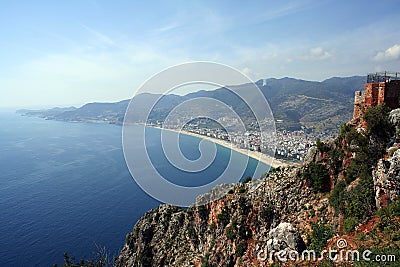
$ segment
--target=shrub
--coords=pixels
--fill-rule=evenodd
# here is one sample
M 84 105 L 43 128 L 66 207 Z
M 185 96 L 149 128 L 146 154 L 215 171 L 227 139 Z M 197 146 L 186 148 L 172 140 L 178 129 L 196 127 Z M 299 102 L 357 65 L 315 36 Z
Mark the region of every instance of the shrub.
M 246 198 L 245 198 L 241 196 L 238 201 L 239 205 L 239 209 L 240 213 L 246 215 L 250 212 L 250 208 L 247 203 Z
M 230 240 L 231 240 L 235 239 L 236 235 L 235 233 L 235 229 L 233 225 L 232 224 L 228 227 L 227 228 L 225 232 L 226 237 Z
M 345 155 L 343 149 L 331 149 L 333 150 L 329 151 L 330 158 L 332 159 L 332 164 L 335 168 L 337 170 L 341 167 L 342 163 L 342 159 L 343 159 Z
M 333 238 L 333 231 L 332 227 L 324 224 L 317 225 L 319 224 L 313 224 L 312 227 L 312 233 L 310 243 L 309 245 L 309 249 L 313 249 L 318 255 L 322 250 L 323 248 L 327 246 L 327 240 L 329 240 L 332 236 Z
M 252 235 L 250 228 L 248 228 L 243 222 L 239 227 L 238 232 L 238 236 L 240 240 L 244 240 L 249 239 Z
M 334 208 L 337 213 L 342 213 L 345 211 L 346 191 L 346 187 L 345 182 L 341 180 L 335 186 L 329 198 L 329 204 Z
M 189 239 L 194 240 L 196 239 L 196 233 L 192 225 L 189 225 L 187 230 Z
M 394 128 L 389 121 L 389 108 L 383 104 L 375 107 L 371 107 L 367 109 L 364 115 L 365 120 L 367 124 L 368 135 L 372 142 L 370 142 L 370 154 L 372 159 L 376 160 L 380 158 L 385 154 L 386 150 L 386 146 L 390 139 L 395 133 Z
M 247 176 L 243 181 L 243 183 L 248 183 L 252 181 L 252 177 L 251 176 Z
M 327 152 L 329 148 L 318 138 L 316 141 L 316 145 L 317 149 L 321 152 Z
M 217 218 L 220 223 L 225 226 L 226 225 L 228 224 L 230 220 L 229 217 L 228 212 L 226 207 L 224 207 L 220 214 L 217 215 Z
M 391 215 L 391 216 L 396 217 L 400 217 L 400 199 L 397 200 L 389 205 L 388 208 Z
M 243 241 L 238 244 L 237 245 L 235 251 L 236 256 L 238 257 L 242 257 L 245 253 L 247 249 L 247 243 Z
M 63 256 L 64 262 L 60 267 L 97 267 L 116 266 L 115 257 L 112 257 L 105 247 L 96 246 L 96 251 L 94 251 L 95 257 L 88 260 L 81 259 L 79 262 L 75 262 L 75 256 L 70 256 L 65 252 Z M 152 253 L 148 251 L 148 247 L 145 247 L 142 255 L 141 256 L 141 262 L 145 264 L 142 266 L 151 266 L 151 259 L 148 255 Z M 57 267 L 58 265 L 54 263 L 53 267 Z
M 393 126 L 390 123 L 388 118 L 390 109 L 384 104 L 373 107 L 369 107 L 364 114 L 364 118 L 367 124 L 368 133 L 371 135 L 375 135 L 379 137 L 383 140 L 388 141 L 394 132 Z
M 210 212 L 208 208 L 204 205 L 200 206 L 198 206 L 198 209 L 199 217 L 204 220 L 207 220 L 209 216 L 209 212 Z
M 345 138 L 346 134 L 350 131 L 352 131 L 350 130 L 355 128 L 347 124 L 341 124 L 340 127 L 340 132 L 339 136 L 343 138 Z
M 242 194 L 246 192 L 246 188 L 242 186 L 243 187 L 240 187 L 238 191 L 239 191 L 240 194 Z
M 393 217 L 400 217 L 400 200 L 396 200 L 396 201 L 390 204 L 388 205 L 390 206 L 380 209 L 377 214 L 380 218 L 379 228 L 382 230 L 389 226 L 393 226 L 394 224 Z
M 208 261 L 210 256 L 210 255 L 208 252 L 202 259 L 201 263 L 201 267 L 209 267 L 211 266 Z
M 315 192 L 329 192 L 330 190 L 330 177 L 328 171 L 325 167 L 325 166 L 320 163 L 311 162 L 307 167 L 303 174 L 311 185 Z
M 350 218 L 346 218 L 343 223 L 343 229 L 345 233 L 349 233 L 349 232 L 353 231 L 358 224 L 359 222 L 357 218 L 355 217 L 348 217 Z
M 274 214 L 274 209 L 272 204 L 271 203 L 267 203 L 263 206 L 262 206 L 259 212 L 259 215 L 264 221 L 268 221 L 272 219 Z
M 375 209 L 375 196 L 372 177 L 367 180 L 361 180 L 359 184 L 347 193 L 346 201 L 347 200 L 345 213 L 346 217 L 355 217 L 362 221 L 372 214 Z
M 213 222 L 210 226 L 209 228 L 211 232 L 215 231 L 216 227 L 216 224 Z

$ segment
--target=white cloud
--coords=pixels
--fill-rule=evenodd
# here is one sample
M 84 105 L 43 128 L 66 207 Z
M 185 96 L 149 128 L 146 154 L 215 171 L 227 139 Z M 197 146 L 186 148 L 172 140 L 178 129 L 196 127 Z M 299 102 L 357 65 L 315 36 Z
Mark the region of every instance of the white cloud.
M 329 52 L 325 50 L 321 47 L 315 47 L 310 49 L 308 54 L 304 57 L 304 59 L 313 60 L 323 60 L 328 59 L 332 57 L 332 54 Z
M 277 6 L 270 7 L 270 8 L 261 13 L 261 16 L 256 16 L 255 18 L 260 20 L 264 22 L 269 21 L 294 14 L 304 10 L 312 8 L 315 4 L 313 1 L 294 1 L 286 3 L 281 3 Z
M 2 93 L 0 100 L 0 106 L 38 106 L 44 104 L 53 106 L 66 105 L 78 105 L 95 101 L 105 102 L 125 99 L 133 96 L 135 92 L 144 81 L 163 69 L 181 61 L 179 57 L 175 55 L 166 56 L 161 52 L 145 47 L 133 45 L 111 51 L 81 49 L 57 54 L 47 54 L 37 59 L 28 61 L 15 67 L 9 75 L 0 75 L 0 86 Z
M 179 27 L 180 25 L 176 22 L 172 22 L 172 23 L 165 25 L 155 29 L 154 30 L 155 33 L 161 33 L 173 30 Z
M 395 60 L 399 58 L 400 58 L 400 44 L 396 44 L 391 47 L 383 51 L 377 53 L 374 58 L 375 61 L 386 61 Z

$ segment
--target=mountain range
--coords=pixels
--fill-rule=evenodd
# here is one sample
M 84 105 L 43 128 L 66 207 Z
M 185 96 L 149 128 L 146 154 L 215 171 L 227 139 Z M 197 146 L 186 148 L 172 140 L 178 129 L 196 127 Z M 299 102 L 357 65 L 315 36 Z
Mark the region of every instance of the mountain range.
M 352 117 L 354 92 L 363 89 L 367 78 L 360 76 L 353 76 L 351 77 L 334 77 L 321 82 L 315 81 L 309 81 L 291 78 L 285 78 L 277 79 L 273 78 L 260 80 L 255 83 L 264 95 L 268 101 L 276 121 L 276 128 L 294 130 L 304 128 L 317 131 L 327 131 L 337 129 L 340 124 L 348 121 Z M 132 118 L 133 122 L 156 121 L 163 121 L 173 108 L 185 101 L 201 97 L 216 99 L 232 107 L 242 119 L 249 122 L 254 118 L 249 107 L 257 106 L 257 99 L 253 99 L 249 106 L 234 93 L 248 93 L 253 89 L 247 84 L 232 86 L 232 91 L 224 87 L 209 91 L 203 90 L 181 96 L 172 94 L 164 95 L 145 93 L 135 96 L 131 101 L 140 107 Z M 55 108 L 47 110 L 22 110 L 18 112 L 32 116 L 38 116 L 50 119 L 69 121 L 105 122 L 119 124 L 123 122 L 125 112 L 130 100 L 125 100 L 114 103 L 88 103 L 79 108 Z M 199 109 L 206 116 L 217 112 L 208 107 L 192 105 L 184 114 L 198 114 Z M 147 117 L 146 111 L 150 109 L 156 99 L 160 99 Z M 218 112 L 218 116 L 226 116 Z

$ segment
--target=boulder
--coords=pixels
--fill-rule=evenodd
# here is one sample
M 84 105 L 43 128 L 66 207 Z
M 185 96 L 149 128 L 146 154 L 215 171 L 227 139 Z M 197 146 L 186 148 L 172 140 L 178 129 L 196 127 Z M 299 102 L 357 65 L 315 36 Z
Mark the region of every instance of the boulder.
M 278 226 L 270 230 L 268 235 L 268 239 L 266 244 L 266 248 L 268 252 L 275 251 L 275 252 L 282 251 L 288 251 L 286 252 L 293 251 L 302 252 L 306 248 L 305 244 L 298 231 L 289 223 L 284 222 L 279 224 Z
M 391 124 L 395 127 L 396 133 L 396 140 L 399 141 L 400 139 L 400 107 L 399 109 L 395 109 L 390 112 L 389 116 L 389 120 Z
M 376 193 L 375 197 L 376 205 L 377 209 L 385 207 L 392 202 L 399 198 L 400 194 L 400 150 L 396 150 L 391 158 L 387 159 L 388 160 L 383 159 L 379 160 L 377 167 L 373 172 L 374 187 Z

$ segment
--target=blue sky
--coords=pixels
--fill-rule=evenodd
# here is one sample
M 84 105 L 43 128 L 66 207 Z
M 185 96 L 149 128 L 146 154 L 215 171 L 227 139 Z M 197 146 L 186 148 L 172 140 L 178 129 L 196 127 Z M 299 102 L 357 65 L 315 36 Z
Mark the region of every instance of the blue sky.
M 0 107 L 27 107 L 81 105 L 87 102 L 116 101 L 132 97 L 139 86 L 148 78 L 169 66 L 189 61 L 213 61 L 229 65 L 242 71 L 252 79 L 290 77 L 311 80 L 322 80 L 334 76 L 365 75 L 369 72 L 384 70 L 400 71 L 400 12 L 398 1 L 288 1 L 210 1 L 112 1 L 79 0 L 75 1 L 2 1 L 0 11 Z

